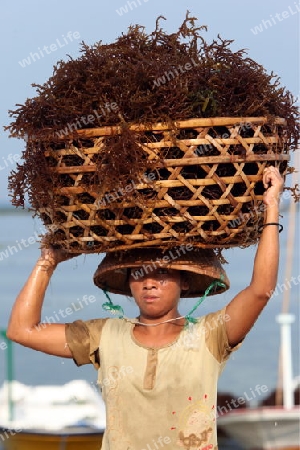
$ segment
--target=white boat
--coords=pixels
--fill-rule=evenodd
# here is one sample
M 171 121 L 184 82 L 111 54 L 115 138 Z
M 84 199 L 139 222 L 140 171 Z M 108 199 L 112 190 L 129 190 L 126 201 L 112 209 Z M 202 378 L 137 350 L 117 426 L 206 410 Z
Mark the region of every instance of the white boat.
M 265 407 L 240 409 L 236 411 L 232 411 L 218 418 L 218 427 L 232 437 L 246 450 L 300 450 L 300 411 L 299 407 L 295 407 L 288 410 L 276 406 L 274 407 Z
M 58 449 L 76 450 L 82 448 L 93 450 L 99 449 L 101 444 L 105 426 L 105 407 L 101 397 L 93 386 L 84 380 L 76 380 L 60 386 L 28 386 L 15 381 L 5 382 L 0 390 L 0 444 L 7 450 L 15 449 L 22 450 L 33 450 L 43 448 L 51 450 Z

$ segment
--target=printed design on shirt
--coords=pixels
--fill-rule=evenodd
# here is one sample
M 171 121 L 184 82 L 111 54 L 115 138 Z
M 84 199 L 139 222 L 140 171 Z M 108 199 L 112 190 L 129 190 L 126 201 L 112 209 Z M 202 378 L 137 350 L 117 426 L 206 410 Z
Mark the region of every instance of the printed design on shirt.
M 192 397 L 188 397 L 188 402 L 190 403 L 180 414 L 178 421 L 178 427 L 172 427 L 173 430 L 177 429 L 178 435 L 176 444 L 180 447 L 187 450 L 214 450 L 214 446 L 211 442 L 211 438 L 214 433 L 215 425 L 215 408 L 207 403 L 207 397 L 205 394 L 204 399 L 193 402 Z M 172 414 L 175 416 L 177 412 L 173 411 Z
M 102 381 L 103 385 L 103 389 L 105 389 L 106 405 L 108 411 L 106 425 L 106 434 L 109 438 L 109 442 L 113 449 L 123 448 L 126 444 L 128 448 L 132 448 L 132 443 L 126 439 L 123 426 L 121 411 L 124 411 L 124 402 L 120 393 L 121 388 L 120 386 L 120 382 L 123 378 L 126 371 L 123 366 L 120 368 L 116 366 L 110 366 L 107 370 L 107 376 Z M 105 379 L 110 381 L 105 383 Z

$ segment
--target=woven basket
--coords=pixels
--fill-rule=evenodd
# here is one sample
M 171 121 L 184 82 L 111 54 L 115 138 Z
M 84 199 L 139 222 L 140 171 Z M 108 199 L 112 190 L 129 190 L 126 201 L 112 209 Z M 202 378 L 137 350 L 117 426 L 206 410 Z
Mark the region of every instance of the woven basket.
M 95 253 L 154 246 L 162 248 L 191 242 L 195 247 L 210 248 L 246 247 L 256 242 L 263 219 L 263 191 L 262 176 L 264 168 L 269 165 L 277 165 L 284 174 L 289 159 L 287 143 L 284 137 L 285 119 L 277 119 L 271 123 L 265 117 L 251 118 L 221 118 L 194 119 L 177 122 L 172 126 L 160 123 L 147 126 L 137 125 L 130 128 L 142 138 L 141 150 L 151 162 L 158 160 L 153 178 L 143 179 L 137 184 L 132 183 L 127 190 L 99 194 L 99 190 L 83 183 L 84 178 L 94 174 L 96 169 L 95 155 L 104 150 L 103 140 L 106 136 L 121 133 L 120 127 L 108 127 L 78 130 L 71 136 L 63 149 L 55 150 L 47 144 L 46 157 L 58 163 L 50 169 L 66 181 L 65 187 L 57 189 L 53 187 L 53 195 L 57 205 L 55 212 L 49 207 L 40 208 L 38 213 L 50 231 L 48 239 L 75 253 Z M 76 165 L 70 166 L 70 155 L 75 155 Z M 161 159 L 161 154 L 168 155 Z M 124 192 L 131 191 L 129 196 Z M 81 147 L 77 145 L 80 139 Z

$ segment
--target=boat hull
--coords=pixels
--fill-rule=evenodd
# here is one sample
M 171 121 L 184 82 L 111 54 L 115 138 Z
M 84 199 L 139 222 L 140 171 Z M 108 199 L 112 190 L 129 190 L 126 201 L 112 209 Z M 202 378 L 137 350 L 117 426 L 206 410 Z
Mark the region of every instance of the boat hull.
M 300 444 L 299 440 L 300 432 L 300 408 L 294 408 L 290 410 L 286 410 L 279 408 L 261 408 L 253 410 L 247 410 L 231 412 L 218 418 L 218 427 L 233 438 L 247 450 L 300 450 Z
M 23 431 L 16 433 L 6 429 L 7 430 L 0 430 L 0 445 L 2 445 L 4 450 L 41 450 L 41 448 L 44 450 L 83 450 L 99 450 L 102 444 L 103 432 L 73 432 L 55 433 L 47 432 Z

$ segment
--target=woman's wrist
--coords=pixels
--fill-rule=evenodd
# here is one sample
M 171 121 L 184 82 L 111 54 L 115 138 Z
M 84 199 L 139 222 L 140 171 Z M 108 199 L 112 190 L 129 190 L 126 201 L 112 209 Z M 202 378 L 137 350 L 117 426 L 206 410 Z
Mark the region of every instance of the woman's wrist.
M 259 231 L 263 231 L 263 229 L 269 226 L 276 227 L 277 227 L 279 234 L 283 229 L 283 225 L 278 222 L 267 222 L 265 223 L 264 223 L 261 227 Z
M 36 263 L 36 267 L 38 267 L 42 268 L 46 271 L 48 271 L 52 269 L 54 271 L 57 265 L 57 263 L 53 260 L 54 259 L 48 256 L 50 255 L 44 255 L 39 258 Z
M 265 210 L 265 218 L 264 222 L 279 222 L 279 215 L 280 217 L 279 210 L 279 204 L 277 203 L 273 203 L 275 204 L 267 205 L 267 207 Z
M 280 203 L 280 196 L 277 197 L 275 196 L 271 198 L 265 203 L 265 209 L 267 212 L 270 211 L 279 211 Z

